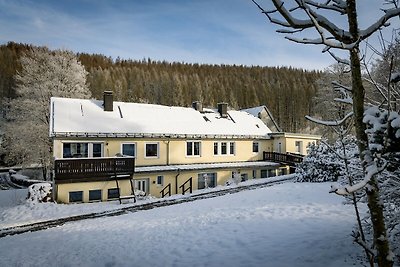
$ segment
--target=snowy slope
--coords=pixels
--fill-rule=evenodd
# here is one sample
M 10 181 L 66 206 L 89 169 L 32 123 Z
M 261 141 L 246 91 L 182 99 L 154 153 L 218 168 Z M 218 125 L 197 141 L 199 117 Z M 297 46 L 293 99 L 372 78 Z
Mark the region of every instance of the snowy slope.
M 0 266 L 223 266 L 331 266 L 357 266 L 357 262 L 349 254 L 361 254 L 360 248 L 353 244 L 350 235 L 354 222 L 353 207 L 342 205 L 342 198 L 328 193 L 330 184 L 285 183 L 280 185 L 208 199 L 113 217 L 81 221 L 42 231 L 0 238 Z

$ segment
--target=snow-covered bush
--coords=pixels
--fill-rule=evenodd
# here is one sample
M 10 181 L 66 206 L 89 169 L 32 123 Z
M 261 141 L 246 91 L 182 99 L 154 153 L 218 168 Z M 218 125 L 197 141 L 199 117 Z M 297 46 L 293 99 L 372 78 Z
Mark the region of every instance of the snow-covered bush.
M 52 201 L 52 187 L 50 183 L 39 183 L 29 186 L 28 191 L 27 203 L 33 204 Z
M 303 162 L 298 165 L 296 169 L 296 182 L 312 182 L 341 181 L 346 178 L 346 172 L 344 160 L 342 158 L 345 154 L 348 159 L 348 166 L 350 170 L 358 167 L 359 163 L 357 146 L 356 145 L 355 137 L 349 136 L 342 140 L 338 140 L 330 147 L 323 142 L 319 144 L 311 144 L 309 148 L 309 154 L 304 158 Z

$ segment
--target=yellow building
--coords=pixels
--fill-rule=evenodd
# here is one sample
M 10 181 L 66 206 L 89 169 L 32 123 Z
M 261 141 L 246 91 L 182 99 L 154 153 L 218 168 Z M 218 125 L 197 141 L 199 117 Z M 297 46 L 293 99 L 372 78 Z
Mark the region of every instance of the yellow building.
M 273 133 L 261 119 L 245 111 L 227 110 L 227 104 L 221 102 L 216 109 L 203 109 L 200 102 L 194 102 L 192 108 L 135 103 L 113 102 L 112 92 L 105 92 L 104 101 L 83 99 L 51 98 L 50 134 L 54 144 L 53 148 L 56 165 L 55 172 L 55 199 L 62 203 L 101 201 L 121 198 L 132 195 L 132 191 L 141 191 L 157 197 L 174 194 L 181 194 L 185 190 L 194 190 L 223 185 L 232 178 L 243 180 L 268 177 L 289 173 L 289 166 L 281 162 L 273 162 L 266 152 L 306 154 L 306 148 L 309 143 L 319 140 L 318 136 L 283 133 Z

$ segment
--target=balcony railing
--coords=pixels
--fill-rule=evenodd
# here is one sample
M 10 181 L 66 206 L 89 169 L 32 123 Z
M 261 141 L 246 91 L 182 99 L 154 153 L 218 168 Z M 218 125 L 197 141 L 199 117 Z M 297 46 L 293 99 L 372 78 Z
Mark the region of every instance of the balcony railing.
M 285 163 L 293 166 L 298 163 L 301 163 L 303 160 L 304 156 L 299 154 L 290 154 L 288 153 L 286 154 L 274 152 L 264 152 L 263 155 L 263 160 L 266 161 L 272 161 L 276 162 Z
M 69 159 L 61 159 L 55 160 L 55 181 L 58 182 L 87 179 L 109 179 L 124 175 L 130 176 L 134 174 L 135 158 L 131 157 L 118 157 L 114 158 L 91 158 Z

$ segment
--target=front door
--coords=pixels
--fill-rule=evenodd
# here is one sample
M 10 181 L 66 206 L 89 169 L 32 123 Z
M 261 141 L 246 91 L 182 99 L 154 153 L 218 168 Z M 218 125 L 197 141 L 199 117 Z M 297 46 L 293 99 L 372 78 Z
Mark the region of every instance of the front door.
M 148 193 L 148 179 L 142 179 L 138 180 L 134 180 L 135 190 L 139 190 L 144 192 L 147 193 Z

